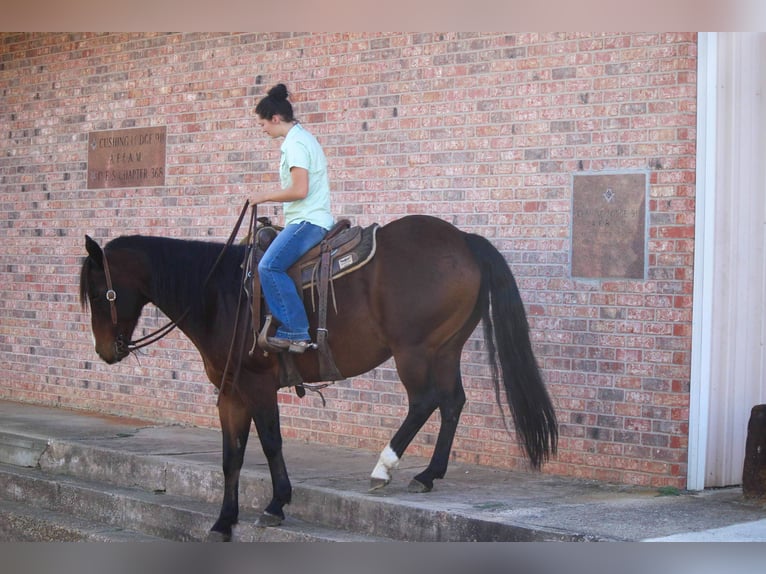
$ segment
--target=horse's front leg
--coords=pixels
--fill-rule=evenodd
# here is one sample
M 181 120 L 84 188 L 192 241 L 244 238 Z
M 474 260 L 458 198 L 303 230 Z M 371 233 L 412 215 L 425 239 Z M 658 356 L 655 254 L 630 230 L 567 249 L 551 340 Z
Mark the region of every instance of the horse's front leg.
M 238 500 L 239 478 L 250 429 L 251 415 L 249 409 L 243 404 L 239 395 L 229 389 L 219 394 L 218 407 L 223 439 L 222 462 L 224 478 L 224 494 L 219 518 L 213 526 L 208 536 L 208 541 L 230 541 L 232 537 L 232 527 L 237 523 L 239 508 Z
M 285 516 L 283 510 L 284 505 L 289 504 L 291 500 L 292 489 L 283 457 L 282 450 L 282 439 L 280 427 L 276 388 L 263 391 L 257 397 L 253 397 L 256 407 L 254 411 L 254 420 L 261 444 L 268 463 L 272 481 L 272 499 L 257 522 L 257 526 L 277 526 L 283 521 Z

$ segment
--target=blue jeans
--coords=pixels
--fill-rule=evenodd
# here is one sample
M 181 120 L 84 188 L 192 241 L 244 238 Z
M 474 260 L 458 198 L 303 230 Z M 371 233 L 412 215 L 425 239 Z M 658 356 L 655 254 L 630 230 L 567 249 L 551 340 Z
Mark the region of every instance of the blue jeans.
M 309 250 L 320 242 L 327 233 L 326 229 L 308 222 L 302 222 L 288 225 L 280 232 L 268 248 L 258 265 L 258 271 L 265 299 L 273 316 L 280 324 L 276 333 L 277 337 L 295 341 L 310 340 L 308 319 L 305 308 L 294 282 L 287 274 L 287 269 Z

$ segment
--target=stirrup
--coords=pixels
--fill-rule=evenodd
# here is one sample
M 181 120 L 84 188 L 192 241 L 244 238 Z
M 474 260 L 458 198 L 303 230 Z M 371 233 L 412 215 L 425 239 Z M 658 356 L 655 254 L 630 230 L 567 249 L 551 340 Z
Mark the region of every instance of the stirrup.
M 274 337 L 267 337 L 266 340 L 269 346 L 275 349 L 282 351 L 286 350 L 291 353 L 301 354 L 308 350 L 313 350 L 317 348 L 316 344 L 309 341 L 296 341 Z
M 288 348 L 288 352 L 301 354 L 308 350 L 315 350 L 319 347 L 316 344 L 309 340 L 310 341 L 297 341 L 291 342 Z

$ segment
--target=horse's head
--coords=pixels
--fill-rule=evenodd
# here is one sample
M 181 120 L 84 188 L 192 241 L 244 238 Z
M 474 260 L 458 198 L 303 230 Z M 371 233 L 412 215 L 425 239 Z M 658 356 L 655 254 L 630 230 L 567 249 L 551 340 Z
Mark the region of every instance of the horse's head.
M 135 255 L 124 249 L 109 250 L 108 257 L 103 249 L 92 239 L 86 235 L 86 249 L 88 254 L 82 265 L 80 280 L 80 299 L 83 310 L 90 306 L 92 330 L 96 351 L 100 358 L 110 365 L 126 357 L 130 352 L 129 344 L 144 305 L 149 301 L 143 287 L 141 267 Z

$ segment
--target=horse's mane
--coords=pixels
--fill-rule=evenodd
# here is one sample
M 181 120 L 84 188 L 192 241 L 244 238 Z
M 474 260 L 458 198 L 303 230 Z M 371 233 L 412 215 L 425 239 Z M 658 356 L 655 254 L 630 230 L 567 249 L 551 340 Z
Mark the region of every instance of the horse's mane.
M 238 284 L 241 273 L 240 265 L 243 259 L 243 247 L 234 244 L 226 250 L 213 275 L 205 286 L 205 280 L 224 247 L 222 243 L 152 236 L 132 235 L 117 237 L 104 246 L 106 252 L 117 250 L 134 251 L 147 262 L 152 277 L 151 297 L 154 302 L 164 301 L 193 306 L 192 312 L 199 311 L 207 289 L 223 286 L 233 290 Z M 87 277 L 90 260 L 86 257 L 81 273 L 80 295 L 83 306 L 87 304 Z

